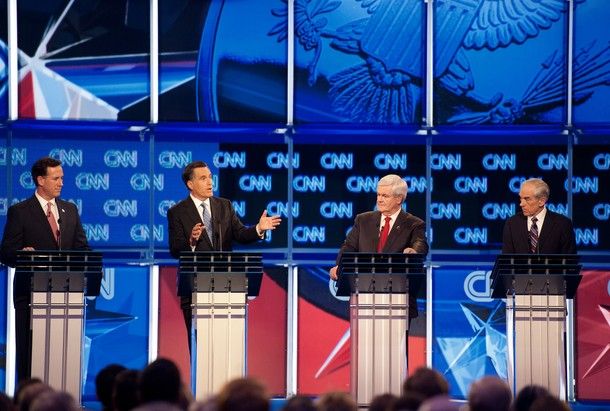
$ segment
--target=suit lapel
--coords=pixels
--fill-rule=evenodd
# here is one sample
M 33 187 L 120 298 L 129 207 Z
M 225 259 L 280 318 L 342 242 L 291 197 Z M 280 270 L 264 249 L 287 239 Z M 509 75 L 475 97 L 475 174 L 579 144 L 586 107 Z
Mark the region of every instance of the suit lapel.
M 30 214 L 36 221 L 36 225 L 39 226 L 48 238 L 50 240 L 54 243 L 56 242 L 55 237 L 52 231 L 48 221 L 46 215 L 41 206 L 36 196 L 32 196 L 29 206 L 31 211 Z
M 529 251 L 529 235 L 527 227 L 527 218 L 525 215 L 521 215 L 521 217 L 518 224 L 517 231 L 519 242 L 524 245 L 525 249 Z
M 364 233 L 371 233 L 370 238 L 370 250 L 360 250 L 366 252 L 376 252 L 377 250 L 380 234 L 380 227 L 379 225 L 381 216 L 381 212 L 374 212 L 371 218 L 366 222 L 366 226 L 362 228 Z
M 389 233 L 388 238 L 384 247 L 382 251 L 389 250 L 393 249 L 392 244 L 400 237 L 406 226 L 407 214 L 401 210 L 396 219 L 393 226 Z
M 545 244 L 545 240 L 551 237 L 555 227 L 554 221 L 555 217 L 551 211 L 547 209 L 543 224 L 540 229 L 540 233 L 538 243 L 539 250 L 540 248 L 541 250 L 542 244 Z

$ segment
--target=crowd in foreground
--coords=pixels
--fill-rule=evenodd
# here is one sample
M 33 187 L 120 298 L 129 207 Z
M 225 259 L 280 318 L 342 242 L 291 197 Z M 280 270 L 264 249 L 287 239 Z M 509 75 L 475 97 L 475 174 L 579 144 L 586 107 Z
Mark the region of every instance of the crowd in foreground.
M 202 401 L 195 401 L 188 387 L 182 383 L 179 370 L 171 360 L 157 359 L 142 370 L 131 370 L 119 365 L 108 365 L 96 377 L 96 394 L 104 411 L 162 411 L 268 411 L 270 407 L 270 396 L 263 384 L 252 378 L 239 378 L 229 382 L 215 395 Z M 484 377 L 472 384 L 466 401 L 452 401 L 449 397 L 449 383 L 439 372 L 429 368 L 419 368 L 404 381 L 402 395 L 382 393 L 375 397 L 369 407 L 370 411 L 569 411 L 568 404 L 560 400 L 543 387 L 533 385 L 524 387 L 514 399 L 506 382 L 496 377 Z M 81 409 L 72 396 L 68 393 L 56 391 L 38 379 L 31 379 L 20 383 L 13 399 L 0 392 L 0 411 L 76 411 Z M 358 411 L 357 404 L 347 392 L 328 392 L 315 399 L 299 395 L 288 398 L 281 411 Z

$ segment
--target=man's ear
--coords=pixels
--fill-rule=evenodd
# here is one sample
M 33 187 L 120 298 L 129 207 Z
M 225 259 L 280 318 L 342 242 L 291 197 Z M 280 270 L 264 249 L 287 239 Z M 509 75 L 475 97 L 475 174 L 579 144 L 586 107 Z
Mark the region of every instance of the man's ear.
M 188 180 L 186 184 L 189 190 L 192 191 L 193 187 L 193 185 L 192 180 Z

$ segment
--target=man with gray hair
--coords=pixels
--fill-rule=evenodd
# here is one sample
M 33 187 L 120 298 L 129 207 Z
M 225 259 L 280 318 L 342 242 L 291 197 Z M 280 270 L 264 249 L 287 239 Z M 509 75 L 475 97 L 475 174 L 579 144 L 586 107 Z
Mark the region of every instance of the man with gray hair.
M 542 179 L 533 178 L 522 182 L 519 194 L 521 211 L 507 220 L 504 227 L 502 253 L 507 254 L 576 254 L 576 242 L 572 222 L 569 218 L 547 209 L 546 204 L 549 198 L 550 190 L 548 185 Z
M 401 207 L 406 198 L 408 188 L 406 183 L 399 175 L 390 174 L 380 179 L 377 186 L 377 211 L 373 211 L 362 213 L 356 216 L 354 225 L 348 234 L 346 239 L 340 249 L 336 260 L 338 264 L 344 252 L 415 253 L 427 254 L 428 248 L 426 238 L 424 221 L 404 211 Z M 337 265 L 330 269 L 331 279 L 337 279 Z

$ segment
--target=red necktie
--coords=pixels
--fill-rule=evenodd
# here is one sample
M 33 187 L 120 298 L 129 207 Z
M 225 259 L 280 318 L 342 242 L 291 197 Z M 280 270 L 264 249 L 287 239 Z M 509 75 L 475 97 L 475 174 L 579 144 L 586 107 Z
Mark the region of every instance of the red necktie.
M 383 249 L 387 240 L 390 229 L 390 225 L 391 217 L 385 217 L 385 221 L 380 234 L 377 250 L 377 252 L 381 252 Z
M 56 221 L 54 216 L 52 212 L 52 206 L 51 202 L 47 202 L 47 219 L 50 225 L 54 237 L 56 242 L 58 242 L 59 229 Z

